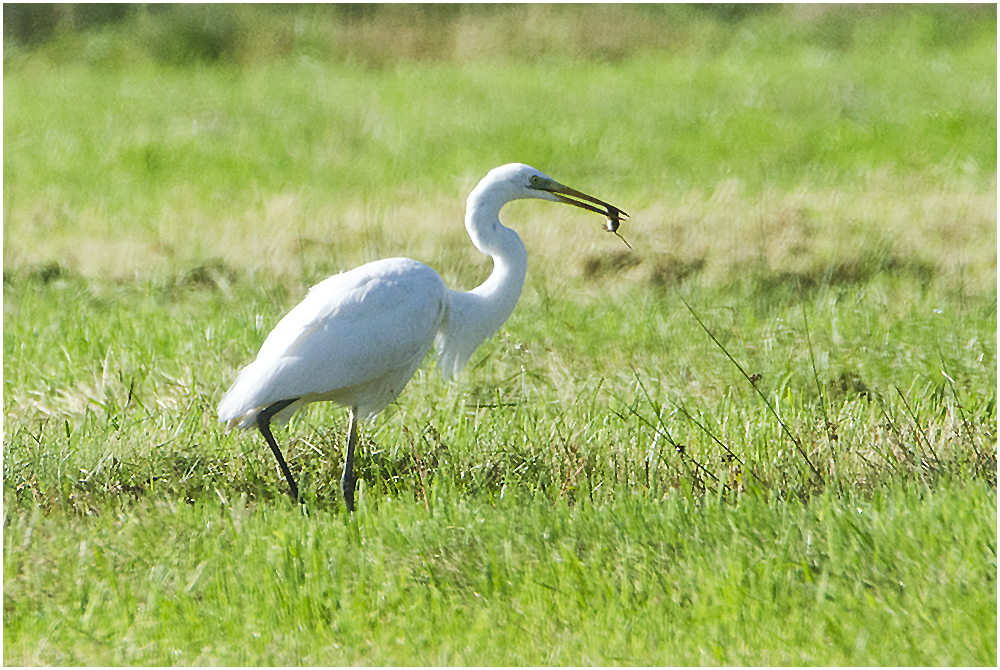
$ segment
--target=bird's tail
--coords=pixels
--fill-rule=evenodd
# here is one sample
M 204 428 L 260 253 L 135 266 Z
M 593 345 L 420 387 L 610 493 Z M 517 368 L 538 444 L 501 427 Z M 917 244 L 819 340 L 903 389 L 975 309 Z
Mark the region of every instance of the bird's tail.
M 249 383 L 249 379 L 252 375 L 253 362 L 242 370 L 233 384 L 224 395 L 219 404 L 217 411 L 219 421 L 225 423 L 227 431 L 237 428 L 244 429 L 252 428 L 256 423 L 257 414 L 263 409 L 263 404 L 251 394 L 247 393 L 247 389 L 252 389 L 254 385 Z

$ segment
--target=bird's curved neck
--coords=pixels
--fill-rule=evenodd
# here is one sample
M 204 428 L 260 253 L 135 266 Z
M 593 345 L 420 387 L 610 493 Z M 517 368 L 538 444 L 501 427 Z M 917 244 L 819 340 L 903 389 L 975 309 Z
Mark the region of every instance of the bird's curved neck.
M 493 259 L 494 267 L 486 281 L 469 293 L 481 301 L 483 325 L 490 335 L 500 328 L 513 311 L 522 290 L 527 270 L 527 251 L 516 232 L 502 225 L 499 219 L 499 212 L 505 201 L 480 192 L 477 188 L 469 197 L 466 214 L 466 228 L 475 246 Z

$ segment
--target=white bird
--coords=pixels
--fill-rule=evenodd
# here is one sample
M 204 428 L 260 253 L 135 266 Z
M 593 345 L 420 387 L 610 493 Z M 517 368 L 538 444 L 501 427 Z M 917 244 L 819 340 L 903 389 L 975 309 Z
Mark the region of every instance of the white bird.
M 402 258 L 379 260 L 329 278 L 312 287 L 305 298 L 278 323 L 265 340 L 254 362 L 242 369 L 218 406 L 218 417 L 230 429 L 236 426 L 247 429 L 256 425 L 273 452 L 290 488 L 290 496 L 298 503 L 298 489 L 269 427 L 272 418 L 283 424 L 297 409 L 316 401 L 332 401 L 350 409 L 348 443 L 341 485 L 347 510 L 354 511 L 355 480 L 353 462 L 359 419 L 371 419 L 396 399 L 434 345 L 441 374 L 447 380 L 459 372 L 479 345 L 494 334 L 511 314 L 522 291 L 527 269 L 527 252 L 518 234 L 500 223 L 499 212 L 510 201 L 533 198 L 571 204 L 617 220 L 627 214 L 609 204 L 562 185 L 532 167 L 522 164 L 510 164 L 491 170 L 468 197 L 465 224 L 474 245 L 494 260 L 494 270 L 483 284 L 468 292 L 450 291 L 436 271 L 418 261 Z

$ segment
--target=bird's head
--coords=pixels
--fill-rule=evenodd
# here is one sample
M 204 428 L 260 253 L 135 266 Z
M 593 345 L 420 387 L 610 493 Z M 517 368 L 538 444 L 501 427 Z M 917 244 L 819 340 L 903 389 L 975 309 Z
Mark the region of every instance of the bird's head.
M 514 163 L 492 169 L 477 187 L 470 198 L 483 197 L 498 198 L 503 203 L 520 199 L 540 199 L 568 204 L 601 214 L 611 220 L 617 221 L 628 216 L 625 212 L 610 204 L 559 183 L 535 168 L 524 164 Z

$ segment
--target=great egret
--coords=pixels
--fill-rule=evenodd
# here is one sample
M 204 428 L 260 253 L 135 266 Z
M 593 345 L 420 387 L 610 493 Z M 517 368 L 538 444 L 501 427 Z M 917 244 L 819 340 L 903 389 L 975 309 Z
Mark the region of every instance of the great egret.
M 491 170 L 468 197 L 465 224 L 474 245 L 494 260 L 494 270 L 483 284 L 467 293 L 449 290 L 435 270 L 417 261 L 401 258 L 379 260 L 328 278 L 311 288 L 305 298 L 282 319 L 266 338 L 255 361 L 242 369 L 218 406 L 218 417 L 230 429 L 236 426 L 246 429 L 256 425 L 273 452 L 290 488 L 292 500 L 299 502 L 298 489 L 269 427 L 272 418 L 283 424 L 298 409 L 315 401 L 332 401 L 350 409 L 348 441 L 341 486 L 347 510 L 354 511 L 355 480 L 353 462 L 359 419 L 372 419 L 398 396 L 434 345 L 441 374 L 446 380 L 459 372 L 480 344 L 493 335 L 511 314 L 522 291 L 527 269 L 527 252 L 517 233 L 501 224 L 498 212 L 510 201 L 533 198 L 570 204 L 601 214 L 616 223 L 628 214 L 609 204 L 565 186 L 525 164 L 510 164 Z

